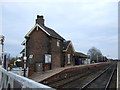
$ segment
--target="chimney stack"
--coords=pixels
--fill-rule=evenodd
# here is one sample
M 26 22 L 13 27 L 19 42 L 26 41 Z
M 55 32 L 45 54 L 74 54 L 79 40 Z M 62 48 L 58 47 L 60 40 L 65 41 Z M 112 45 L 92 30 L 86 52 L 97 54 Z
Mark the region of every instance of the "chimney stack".
M 40 25 L 44 25 L 44 17 L 41 15 L 37 15 L 36 23 Z

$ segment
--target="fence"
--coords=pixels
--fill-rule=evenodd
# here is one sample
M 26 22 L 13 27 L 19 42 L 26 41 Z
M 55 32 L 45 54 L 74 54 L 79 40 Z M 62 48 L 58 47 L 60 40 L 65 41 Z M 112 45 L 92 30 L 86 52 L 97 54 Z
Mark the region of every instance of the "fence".
M 16 74 L 9 71 L 7 71 L 0 66 L 0 90 L 6 89 L 7 90 L 11 90 L 15 88 L 21 90 L 26 89 L 26 88 L 31 90 L 35 89 L 36 90 L 46 90 L 50 89 L 51 90 L 56 90 L 52 88 L 45 85 L 41 84 L 29 79 L 22 76 Z

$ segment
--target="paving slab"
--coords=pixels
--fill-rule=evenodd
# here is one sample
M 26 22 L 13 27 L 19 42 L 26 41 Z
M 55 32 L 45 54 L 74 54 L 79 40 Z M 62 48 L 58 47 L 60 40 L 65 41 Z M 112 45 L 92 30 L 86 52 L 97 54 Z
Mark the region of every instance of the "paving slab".
M 40 82 L 45 79 L 48 78 L 54 75 L 61 72 L 62 71 L 66 69 L 69 69 L 69 68 L 82 67 L 87 65 L 67 66 L 67 67 L 56 68 L 56 69 L 53 69 L 48 71 L 44 71 L 44 72 L 36 72 L 32 75 L 29 78 L 37 82 Z M 102 63 L 89 64 L 89 65 L 102 64 Z M 88 64 L 87 64 L 88 65 Z

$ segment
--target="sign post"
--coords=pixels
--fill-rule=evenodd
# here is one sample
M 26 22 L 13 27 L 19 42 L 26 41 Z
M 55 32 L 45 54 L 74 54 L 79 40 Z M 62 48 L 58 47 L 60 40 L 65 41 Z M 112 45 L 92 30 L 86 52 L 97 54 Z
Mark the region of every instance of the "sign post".
M 4 68 L 4 40 L 6 38 L 2 35 L 0 35 L 0 43 L 2 46 L 1 57 L 2 61 L 2 65 Z

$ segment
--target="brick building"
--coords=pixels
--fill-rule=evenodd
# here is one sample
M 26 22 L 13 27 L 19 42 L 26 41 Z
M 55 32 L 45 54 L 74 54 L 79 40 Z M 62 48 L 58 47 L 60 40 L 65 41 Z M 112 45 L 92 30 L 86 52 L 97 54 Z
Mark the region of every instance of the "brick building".
M 42 16 L 37 15 L 36 23 L 35 24 L 31 30 L 25 35 L 25 41 L 23 41 L 22 45 L 26 46 L 25 47 L 21 53 L 22 53 L 24 57 L 25 53 L 27 57 L 27 65 L 29 68 L 29 73 L 30 75 L 36 71 L 44 71 L 52 69 L 59 67 L 62 67 L 70 65 L 75 65 L 75 59 L 74 54 L 75 50 L 73 46 L 71 41 L 67 41 L 61 36 L 52 29 L 48 28 L 44 23 L 44 17 Z M 26 50 L 26 54 L 25 52 Z

